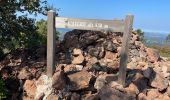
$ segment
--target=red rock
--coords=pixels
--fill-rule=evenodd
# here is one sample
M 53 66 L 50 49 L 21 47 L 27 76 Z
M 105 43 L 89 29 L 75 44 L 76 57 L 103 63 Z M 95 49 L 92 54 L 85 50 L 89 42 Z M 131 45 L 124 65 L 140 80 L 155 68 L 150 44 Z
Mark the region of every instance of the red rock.
M 78 56 L 73 58 L 72 64 L 82 64 L 83 63 L 85 59 L 83 55 L 81 54 Z
M 119 65 L 118 61 L 113 61 L 108 63 L 108 68 L 112 69 L 111 71 L 110 69 L 110 73 L 113 69 L 113 71 L 118 70 L 119 66 Z
M 169 97 L 170 97 L 170 85 L 167 89 L 167 91 L 166 91 Z
M 151 67 L 146 67 L 142 69 L 143 71 L 143 75 L 147 78 L 149 79 L 151 76 L 153 72 L 153 68 Z
M 81 49 L 79 49 L 75 48 L 74 50 L 73 48 L 73 55 L 77 56 L 75 55 L 81 55 L 82 53 Z
M 83 65 L 79 65 L 69 64 L 70 65 L 66 65 L 64 68 L 64 72 L 77 71 L 81 71 L 83 69 Z
M 157 89 L 151 89 L 153 90 L 149 90 L 147 93 L 147 96 L 149 100 L 155 100 L 157 98 L 161 97 L 162 95 L 163 94 L 159 93 Z
M 48 100 L 59 100 L 59 99 L 58 95 L 52 94 L 51 94 L 45 99 Z
M 75 65 L 71 64 L 67 65 L 64 67 L 64 72 L 67 72 L 75 70 Z
M 159 100 L 170 100 L 170 97 L 166 95 L 165 95 L 161 98 L 160 96 Z
M 153 73 L 152 77 L 150 79 L 150 84 L 151 86 L 156 88 L 160 91 L 161 91 L 165 90 L 168 86 L 168 82 L 167 79 L 164 78 L 162 74 L 161 76 L 161 74 L 156 72 L 157 73 Z
M 148 100 L 146 95 L 144 93 L 140 93 L 138 96 L 138 99 L 136 100 Z
M 79 90 L 89 87 L 89 83 L 92 77 L 92 75 L 91 75 L 86 71 L 80 71 L 82 72 L 78 72 L 73 74 L 68 75 L 68 77 L 71 83 L 71 90 Z
M 63 71 L 59 71 L 55 72 L 52 78 L 52 87 L 56 89 L 57 90 L 62 90 L 65 86 L 65 76 Z
M 132 41 L 139 41 L 139 35 L 136 35 L 132 34 Z
M 106 59 L 110 59 L 114 61 L 115 60 L 117 60 L 118 54 L 117 53 L 113 53 L 109 51 L 107 51 L 104 58 Z
M 87 60 L 88 62 L 89 63 L 93 65 L 94 64 L 98 62 L 97 58 L 96 57 L 92 57 Z
M 34 81 L 32 80 L 26 80 L 23 87 L 25 89 L 23 90 L 27 92 L 25 93 L 29 96 L 27 97 L 34 98 L 35 96 L 36 90 L 36 86 Z
M 47 97 L 48 95 L 52 93 L 53 88 L 52 87 L 52 78 L 47 76 L 48 75 L 41 75 L 37 81 L 36 82 L 36 88 L 37 86 L 36 94 L 35 98 L 39 100 L 39 97 L 40 99 L 42 95 L 43 96 L 44 95 L 43 99 Z
M 29 78 L 31 75 L 31 73 L 25 68 L 23 68 L 19 73 L 18 78 L 21 79 L 29 79 Z
M 129 88 L 126 88 L 128 92 L 136 94 L 140 94 L 139 93 L 138 87 L 134 84 L 132 83 L 127 87 Z
M 151 62 L 158 62 L 156 61 L 160 60 L 160 56 L 158 51 L 154 49 L 150 48 L 147 48 L 146 51 L 148 55 L 148 60 Z
M 135 73 L 135 75 L 131 78 L 133 79 L 131 79 L 134 84 L 135 85 L 136 85 L 139 91 L 140 92 L 145 91 L 147 88 L 148 79 L 145 78 L 142 74 L 142 72 L 139 72 Z
M 76 93 L 73 93 L 71 96 L 71 100 L 80 100 L 80 95 Z
M 136 100 L 136 95 L 134 94 L 123 92 L 120 91 L 116 89 L 112 88 L 108 86 L 104 86 L 106 87 L 103 87 L 99 93 L 99 96 L 100 100 Z
M 99 90 L 104 86 L 107 84 L 108 84 L 113 81 L 116 81 L 117 80 L 117 76 L 113 74 L 106 74 L 98 76 L 94 85 L 94 87 L 98 90 Z

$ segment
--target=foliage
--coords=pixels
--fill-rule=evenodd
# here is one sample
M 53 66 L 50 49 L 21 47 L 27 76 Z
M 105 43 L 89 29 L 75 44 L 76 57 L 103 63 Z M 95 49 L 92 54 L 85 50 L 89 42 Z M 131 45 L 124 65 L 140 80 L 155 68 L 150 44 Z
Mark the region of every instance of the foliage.
M 170 42 L 170 34 L 168 34 L 167 38 L 166 36 L 166 41 L 169 42 Z
M 38 34 L 38 39 L 36 39 L 40 41 L 37 41 L 39 45 L 46 45 L 47 41 L 47 21 L 43 19 L 41 19 L 41 20 L 36 22 L 37 30 L 36 30 Z M 60 38 L 59 37 L 59 33 L 60 34 L 57 30 L 56 33 L 56 39 Z
M 3 50 L 9 51 L 20 47 L 21 48 L 30 48 L 38 44 L 40 40 L 37 39 L 41 38 L 40 34 L 37 33 L 37 28 L 35 24 L 35 19 L 27 17 L 29 16 L 27 15 L 37 15 L 38 13 L 41 14 L 46 15 L 46 11 L 50 8 L 47 7 L 47 0 L 0 0 L 0 40 L 0 52 L 6 52 Z
M 46 44 L 47 36 L 47 21 L 46 21 L 42 19 L 41 20 L 36 22 L 37 30 L 37 32 L 40 36 L 39 40 L 42 42 L 39 44 Z
M 7 96 L 4 86 L 5 85 L 2 79 L 0 79 L 0 100 L 5 99 Z
M 144 35 L 144 33 L 141 29 L 137 29 L 136 32 L 139 36 L 140 40 L 140 41 L 145 42 Z

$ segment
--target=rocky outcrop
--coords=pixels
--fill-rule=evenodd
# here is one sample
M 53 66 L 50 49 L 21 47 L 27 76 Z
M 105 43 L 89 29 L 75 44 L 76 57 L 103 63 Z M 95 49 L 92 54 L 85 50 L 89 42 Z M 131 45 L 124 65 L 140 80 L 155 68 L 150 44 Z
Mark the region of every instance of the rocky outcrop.
M 27 53 L 21 54 L 17 52 L 19 54 L 17 58 L 15 54 L 9 54 L 4 61 L 0 62 L 1 74 L 2 78 L 5 80 L 9 79 L 9 76 L 13 75 L 23 83 L 24 96 L 23 99 L 48 100 L 56 100 L 60 99 L 67 100 L 137 100 L 170 100 L 170 62 L 166 61 L 165 59 L 161 58 L 157 50 L 151 48 L 147 48 L 139 39 L 139 37 L 136 33 L 132 33 L 130 42 L 128 62 L 127 67 L 127 71 L 126 86 L 124 87 L 117 83 L 117 79 L 119 66 L 119 62 L 122 42 L 122 33 L 88 31 L 74 30 L 66 33 L 62 42 L 57 45 L 56 60 L 57 64 L 55 74 L 50 78 L 44 74 L 45 68 L 46 67 L 45 60 L 45 56 L 43 55 L 46 50 L 41 48 L 36 50 L 35 54 Z M 28 55 L 32 55 L 29 59 Z

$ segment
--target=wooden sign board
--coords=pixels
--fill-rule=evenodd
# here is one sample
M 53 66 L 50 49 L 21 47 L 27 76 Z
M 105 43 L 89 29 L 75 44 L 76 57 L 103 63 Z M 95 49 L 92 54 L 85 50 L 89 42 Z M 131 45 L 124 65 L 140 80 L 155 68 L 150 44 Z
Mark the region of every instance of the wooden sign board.
M 122 20 L 102 20 L 86 19 L 82 19 L 72 18 L 56 17 L 55 20 L 55 27 L 58 28 L 67 28 L 74 29 L 89 30 L 110 30 L 114 32 L 123 32 L 124 30 L 124 21 Z
M 121 50 L 120 59 L 119 71 L 118 82 L 124 86 L 125 85 L 126 77 L 126 72 L 128 56 L 129 44 L 130 39 L 131 35 L 133 20 L 133 15 L 127 15 L 125 19 L 123 20 L 103 20 L 85 19 L 69 18 L 57 17 L 55 16 L 55 12 L 54 11 L 50 11 L 48 12 L 47 31 L 47 75 L 51 78 L 55 70 L 55 42 L 56 44 L 55 39 L 56 29 L 54 28 L 68 28 L 72 29 L 91 30 L 99 30 L 97 31 L 104 30 L 110 30 L 114 32 L 123 32 L 122 46 Z

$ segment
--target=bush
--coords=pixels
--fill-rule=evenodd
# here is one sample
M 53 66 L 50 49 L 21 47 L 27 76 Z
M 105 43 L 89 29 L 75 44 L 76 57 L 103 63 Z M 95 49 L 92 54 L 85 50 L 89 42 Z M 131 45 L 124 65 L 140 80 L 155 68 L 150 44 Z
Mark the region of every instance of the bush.
M 141 29 L 138 29 L 134 31 L 139 35 L 140 41 L 145 42 L 144 35 L 144 33 Z
M 0 100 L 5 99 L 7 98 L 7 94 L 5 88 L 4 87 L 5 85 L 3 80 L 1 78 L 0 80 Z

